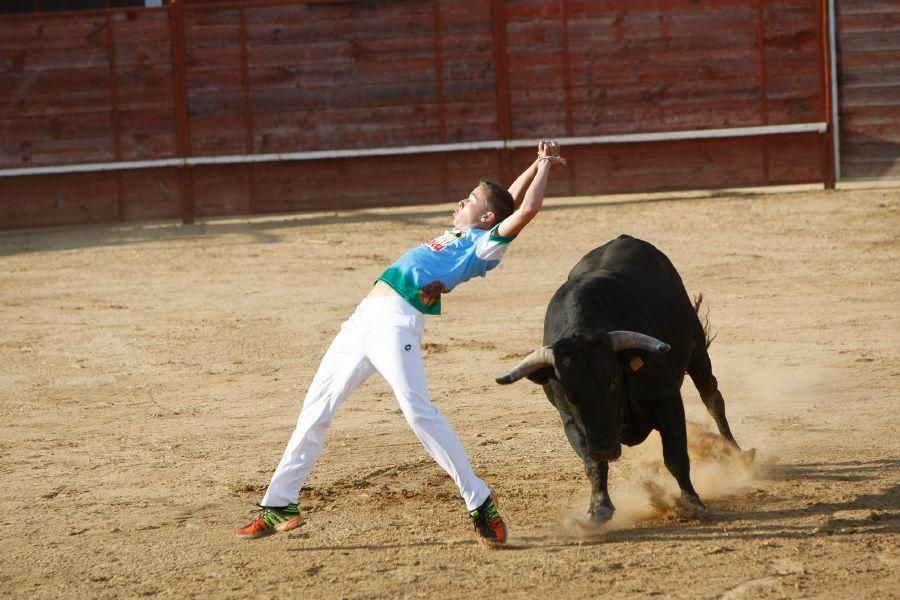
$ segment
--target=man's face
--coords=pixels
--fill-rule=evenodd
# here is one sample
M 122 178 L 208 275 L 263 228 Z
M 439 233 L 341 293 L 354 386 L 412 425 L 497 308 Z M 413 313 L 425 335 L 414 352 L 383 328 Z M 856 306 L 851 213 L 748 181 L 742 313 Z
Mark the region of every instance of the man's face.
M 454 227 L 459 229 L 480 228 L 484 228 L 492 224 L 493 218 L 493 214 L 489 209 L 487 204 L 488 190 L 480 186 L 474 189 L 467 198 L 459 201 L 453 213 L 453 223 Z

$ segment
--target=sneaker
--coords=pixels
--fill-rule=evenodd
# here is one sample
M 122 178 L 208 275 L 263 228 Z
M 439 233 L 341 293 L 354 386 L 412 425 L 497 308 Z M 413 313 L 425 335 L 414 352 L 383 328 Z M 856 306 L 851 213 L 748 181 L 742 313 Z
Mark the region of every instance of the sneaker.
M 469 513 L 472 519 L 475 530 L 480 541 L 487 546 L 492 547 L 498 546 L 504 544 L 507 538 L 507 528 L 505 523 L 499 513 L 492 493 L 483 504 Z
M 260 538 L 278 532 L 288 531 L 304 525 L 305 521 L 299 512 L 298 505 L 294 503 L 284 507 L 264 507 L 261 513 L 253 522 L 242 528 L 235 530 L 235 535 L 240 538 Z

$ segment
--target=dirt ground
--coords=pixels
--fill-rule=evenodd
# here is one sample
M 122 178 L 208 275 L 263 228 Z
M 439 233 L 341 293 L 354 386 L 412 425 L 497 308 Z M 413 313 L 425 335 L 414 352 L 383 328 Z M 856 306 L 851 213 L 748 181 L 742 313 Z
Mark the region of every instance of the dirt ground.
M 379 273 L 401 252 L 450 225 L 450 205 L 210 222 L 196 225 L 148 224 L 0 233 L 0 508 L 0 597 L 134 597 L 479 598 L 484 597 L 899 598 L 900 582 L 900 188 L 755 194 L 743 192 L 655 197 L 554 199 L 516 242 L 496 272 L 462 286 L 444 299 L 444 316 L 428 318 L 425 359 L 433 397 L 461 438 L 478 473 L 493 486 L 510 527 L 510 550 L 489 552 L 477 544 L 454 484 L 428 457 L 405 423 L 388 388 L 376 375 L 339 410 L 322 457 L 300 499 L 309 524 L 297 531 L 251 542 L 234 539 L 232 529 L 249 521 L 288 439 L 309 381 L 331 338 Z M 756 463 L 748 465 L 724 452 L 695 390 L 686 382 L 683 394 L 689 421 L 693 479 L 711 514 L 703 520 L 680 521 L 669 509 L 677 486 L 662 466 L 657 434 L 611 466 L 611 493 L 619 512 L 601 532 L 578 526 L 589 492 L 580 462 L 564 438 L 558 415 L 538 387 L 526 381 L 500 388 L 493 380 L 540 344 L 546 302 L 581 255 L 622 232 L 646 239 L 670 255 L 691 294 L 703 292 L 716 339 L 710 350 L 735 436 L 744 447 L 757 449 Z

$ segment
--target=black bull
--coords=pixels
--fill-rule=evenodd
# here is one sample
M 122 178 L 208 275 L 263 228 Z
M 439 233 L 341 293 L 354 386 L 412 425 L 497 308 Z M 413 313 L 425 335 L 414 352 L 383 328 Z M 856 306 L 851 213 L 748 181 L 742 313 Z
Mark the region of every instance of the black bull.
M 607 490 L 608 462 L 621 456 L 621 443 L 631 446 L 643 442 L 653 429 L 660 431 L 665 465 L 681 487 L 681 507 L 694 515 L 706 512 L 691 482 L 684 409 L 680 389 L 686 372 L 690 376 L 721 435 L 737 449 L 725 415 L 724 402 L 708 356 L 706 332 L 675 268 L 665 255 L 649 243 L 624 235 L 586 254 L 571 271 L 566 282 L 556 291 L 547 308 L 544 327 L 544 347 L 536 351 L 496 382 L 506 385 L 524 377 L 542 385 L 549 400 L 559 410 L 568 441 L 583 460 L 592 489 L 588 518 L 601 521 L 611 517 L 614 509 Z

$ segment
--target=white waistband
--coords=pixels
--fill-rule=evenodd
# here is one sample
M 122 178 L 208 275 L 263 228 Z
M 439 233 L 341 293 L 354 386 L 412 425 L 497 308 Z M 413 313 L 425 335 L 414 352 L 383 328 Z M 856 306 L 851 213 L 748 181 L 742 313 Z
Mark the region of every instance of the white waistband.
M 400 308 L 405 312 L 412 315 L 424 316 L 425 315 L 413 306 L 404 298 L 398 295 L 394 296 L 390 295 L 371 298 L 365 298 L 360 302 L 359 307 L 367 307 L 383 303 L 387 305 L 392 304 Z

